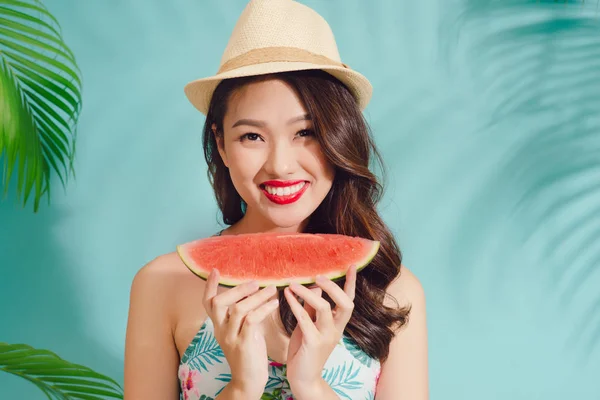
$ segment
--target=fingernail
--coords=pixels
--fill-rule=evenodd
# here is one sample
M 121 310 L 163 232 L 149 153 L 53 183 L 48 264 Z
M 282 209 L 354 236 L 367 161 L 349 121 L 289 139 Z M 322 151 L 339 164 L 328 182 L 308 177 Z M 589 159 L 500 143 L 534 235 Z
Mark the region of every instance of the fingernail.
M 327 279 L 322 275 L 317 275 L 316 280 L 316 281 L 321 282 L 325 281 Z
M 272 306 L 277 306 L 279 302 L 279 300 L 278 299 L 274 299 L 272 300 L 268 303 Z

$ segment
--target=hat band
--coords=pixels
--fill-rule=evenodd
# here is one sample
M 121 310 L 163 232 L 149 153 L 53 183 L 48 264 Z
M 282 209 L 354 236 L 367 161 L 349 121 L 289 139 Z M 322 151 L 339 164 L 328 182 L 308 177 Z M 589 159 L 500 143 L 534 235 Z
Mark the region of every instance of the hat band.
M 321 65 L 325 65 L 349 68 L 346 64 L 335 61 L 325 56 L 313 53 L 303 49 L 291 47 L 267 47 L 254 49 L 233 58 L 224 63 L 218 70 L 218 74 L 246 66 L 271 62 L 303 62 Z

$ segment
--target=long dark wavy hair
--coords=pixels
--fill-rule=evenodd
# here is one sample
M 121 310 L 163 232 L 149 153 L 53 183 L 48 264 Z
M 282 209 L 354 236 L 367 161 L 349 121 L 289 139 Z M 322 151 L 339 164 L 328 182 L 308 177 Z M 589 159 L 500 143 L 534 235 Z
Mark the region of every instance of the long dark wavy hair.
M 229 172 L 220 156 L 212 126 L 216 124 L 216 135 L 223 135 L 223 122 L 229 99 L 233 92 L 247 83 L 273 78 L 279 79 L 290 85 L 297 93 L 312 120 L 314 133 L 326 158 L 337 169 L 331 189 L 324 200 L 310 217 L 305 232 L 310 233 L 335 233 L 366 238 L 380 241 L 380 249 L 368 267 L 362 270 L 357 276 L 354 312 L 344 332 L 368 355 L 383 362 L 388 358 L 389 345 L 397 330 L 407 323 L 411 306 L 400 307 L 392 297 L 395 307 L 384 305 L 387 287 L 400 273 L 402 257 L 398 244 L 375 208 L 383 193 L 382 185 L 370 168 L 370 163 L 376 160 L 385 174 L 382 158 L 377 150 L 368 125 L 352 94 L 347 87 L 331 75 L 319 70 L 307 70 L 223 80 L 213 94 L 203 129 L 204 154 L 208 165 L 208 176 L 213 188 L 225 224 L 233 225 L 244 216 L 245 204 L 233 185 Z M 280 315 L 285 330 L 290 336 L 297 323 L 282 291 L 279 291 Z M 324 291 L 323 295 L 334 307 L 334 303 Z M 343 288 L 343 279 L 336 282 Z

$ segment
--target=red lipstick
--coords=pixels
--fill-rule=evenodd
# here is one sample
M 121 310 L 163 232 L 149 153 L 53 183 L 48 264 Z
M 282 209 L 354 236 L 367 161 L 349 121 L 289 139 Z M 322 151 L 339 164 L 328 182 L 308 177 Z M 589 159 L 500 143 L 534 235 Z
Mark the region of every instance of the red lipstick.
M 301 180 L 297 180 L 293 181 L 267 181 L 262 184 L 261 188 L 266 197 L 272 202 L 280 205 L 284 205 L 293 203 L 300 199 L 300 198 L 309 186 L 308 182 Z M 267 191 L 265 186 L 276 187 L 288 187 L 293 186 L 300 183 L 304 183 L 301 189 L 296 192 L 292 194 L 286 195 L 282 195 L 272 194 Z

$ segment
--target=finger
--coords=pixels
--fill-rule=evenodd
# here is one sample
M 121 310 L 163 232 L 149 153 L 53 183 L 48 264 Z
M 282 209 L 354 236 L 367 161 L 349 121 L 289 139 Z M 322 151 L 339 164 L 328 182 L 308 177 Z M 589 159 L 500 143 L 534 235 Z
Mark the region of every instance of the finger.
M 241 329 L 244 318 L 252 311 L 267 301 L 276 293 L 276 288 L 273 286 L 268 286 L 243 300 L 236 303 L 229 307 L 229 311 L 228 330 L 231 335 L 236 336 L 238 335 Z
M 314 321 L 317 316 L 317 310 L 314 309 L 309 303 L 305 301 L 304 303 L 304 307 L 307 311 L 310 310 L 309 313 L 313 320 Z M 323 289 L 317 286 L 316 286 L 309 288 L 311 292 L 312 292 L 318 297 L 323 297 Z
M 355 297 L 356 282 L 357 276 L 357 270 L 356 265 L 352 265 L 348 270 L 346 275 L 346 279 L 344 287 L 344 291 L 349 298 L 353 301 Z
M 213 312 L 218 320 L 221 324 L 226 320 L 228 307 L 237 302 L 245 297 L 250 295 L 259 289 L 258 283 L 254 281 L 250 281 L 230 289 L 212 298 L 212 306 Z
M 298 295 L 316 311 L 316 327 L 322 332 L 324 328 L 333 327 L 333 317 L 330 303 L 319 295 L 304 286 L 295 283 L 291 283 L 290 288 L 294 293 Z
M 207 278 L 207 284 L 206 282 L 203 298 L 203 304 L 208 315 L 212 318 L 213 314 L 212 300 L 217 294 L 218 283 L 219 277 L 219 271 L 214 267 L 209 274 Z
M 354 308 L 354 301 L 349 297 L 345 291 L 341 289 L 338 285 L 329 279 L 319 276 L 317 279 L 317 284 L 326 292 L 336 305 L 333 315 L 334 324 L 339 331 L 343 330 L 350 319 Z
M 318 339 L 320 335 L 319 331 L 313 322 L 310 316 L 300 303 L 296 298 L 293 293 L 289 286 L 284 289 L 284 294 L 287 300 L 291 310 L 297 320 L 302 333 L 307 342 L 311 343 L 315 343 Z
M 316 311 L 308 302 L 304 301 L 304 309 L 307 311 L 311 318 L 311 320 L 315 321 L 316 319 Z M 310 290 L 318 296 L 321 297 L 322 295 L 322 289 L 317 286 L 313 287 L 310 287 L 309 290 Z
M 252 339 L 258 330 L 258 328 L 264 319 L 277 309 L 279 302 L 278 297 L 267 302 L 252 310 L 248 313 L 244 319 L 242 327 L 240 333 L 240 337 L 244 340 Z

